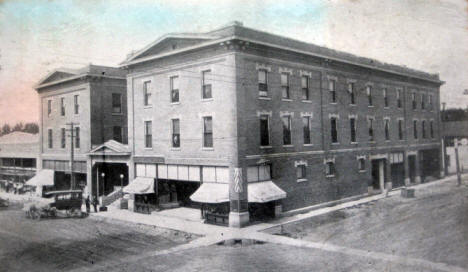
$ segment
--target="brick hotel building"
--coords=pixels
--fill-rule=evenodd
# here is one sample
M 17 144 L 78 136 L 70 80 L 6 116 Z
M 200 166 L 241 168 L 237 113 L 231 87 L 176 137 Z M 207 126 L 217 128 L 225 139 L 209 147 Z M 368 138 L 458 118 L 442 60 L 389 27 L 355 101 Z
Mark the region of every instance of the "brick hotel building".
M 146 179 L 154 182 L 155 199 L 149 200 L 169 205 L 174 201 L 189 206 L 201 207 L 208 221 L 238 227 L 264 216 L 349 197 L 377 193 L 387 189 L 426 181 L 441 175 L 439 88 L 443 83 L 438 76 L 345 53 L 245 27 L 238 21 L 227 26 L 204 33 L 184 33 L 168 34 L 128 57 L 120 66 L 127 70 L 128 148 L 132 155 L 129 160 L 129 178 L 143 184 Z M 131 201 L 137 201 L 135 193 Z

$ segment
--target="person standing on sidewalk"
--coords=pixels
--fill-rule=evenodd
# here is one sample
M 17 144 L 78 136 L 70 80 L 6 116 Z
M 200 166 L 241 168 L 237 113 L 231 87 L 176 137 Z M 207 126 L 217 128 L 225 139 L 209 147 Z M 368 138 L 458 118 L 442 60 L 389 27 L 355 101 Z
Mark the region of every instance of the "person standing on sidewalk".
M 90 198 L 88 194 L 85 200 L 86 211 L 89 215 L 90 211 Z
M 97 197 L 95 196 L 93 196 L 92 204 L 94 208 L 94 212 L 97 213 L 97 203 L 98 205 Z

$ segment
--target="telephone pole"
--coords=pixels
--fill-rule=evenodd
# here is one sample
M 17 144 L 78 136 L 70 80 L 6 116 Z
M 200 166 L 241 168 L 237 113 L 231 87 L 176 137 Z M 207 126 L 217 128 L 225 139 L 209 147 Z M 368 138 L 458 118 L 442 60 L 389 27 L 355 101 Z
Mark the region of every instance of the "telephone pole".
M 75 181 L 73 173 L 74 159 L 74 136 L 75 130 L 74 126 L 77 125 L 79 125 L 79 123 L 70 122 L 70 123 L 65 124 L 71 127 L 69 128 L 71 129 L 67 129 L 67 131 L 70 131 L 71 144 L 70 145 L 70 189 L 72 190 L 76 188 Z

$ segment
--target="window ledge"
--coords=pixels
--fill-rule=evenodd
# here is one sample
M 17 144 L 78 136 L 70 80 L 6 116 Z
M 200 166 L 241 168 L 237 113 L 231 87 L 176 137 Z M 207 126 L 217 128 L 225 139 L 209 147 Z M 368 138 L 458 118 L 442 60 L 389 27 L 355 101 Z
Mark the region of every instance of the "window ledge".
M 173 147 L 172 146 L 171 151 L 179 151 L 182 149 L 179 147 L 175 148 L 177 147 Z
M 349 104 L 349 106 L 356 106 L 355 102 L 354 104 Z
M 339 145 L 341 143 L 337 142 L 333 142 L 330 144 L 335 145 Z
M 214 148 L 212 147 L 202 147 L 202 150 L 205 151 L 214 151 Z
M 290 144 L 288 145 L 283 145 L 283 147 L 294 147 L 294 145 Z
M 263 100 L 271 100 L 271 97 L 259 96 L 258 99 Z
M 359 143 L 357 142 L 352 142 L 349 144 L 356 145 Z
M 292 102 L 293 100 L 289 98 L 282 98 L 282 101 L 288 102 Z
M 375 144 L 377 142 L 373 141 L 368 141 L 368 143 Z
M 314 145 L 312 144 L 303 144 L 303 146 L 307 147 L 312 146 Z
M 359 173 L 365 173 L 367 171 L 365 170 L 359 170 Z
M 260 149 L 269 149 L 273 147 L 270 145 L 268 146 L 260 146 Z
M 385 107 L 383 108 L 387 110 L 391 108 L 387 106 L 385 106 Z
M 326 178 L 331 178 L 335 177 L 334 173 L 333 175 L 326 175 Z
M 113 116 L 121 116 L 124 114 L 122 113 L 112 113 Z
M 369 108 L 373 108 L 375 106 L 373 105 L 368 105 Z
M 153 150 L 153 148 L 151 147 L 145 147 L 144 150 Z
M 148 109 L 152 108 L 152 105 L 147 105 L 142 108 L 147 109 Z
M 180 105 L 180 102 L 171 102 L 170 105 Z
M 298 183 L 307 181 L 307 179 L 303 178 L 301 179 L 297 179 L 297 181 Z
M 330 104 L 335 105 L 337 105 L 337 102 L 330 102 Z
M 201 102 L 210 102 L 214 100 L 213 98 L 209 98 L 203 99 L 202 97 Z
M 310 100 L 301 100 L 301 102 L 306 103 L 312 103 L 312 101 Z

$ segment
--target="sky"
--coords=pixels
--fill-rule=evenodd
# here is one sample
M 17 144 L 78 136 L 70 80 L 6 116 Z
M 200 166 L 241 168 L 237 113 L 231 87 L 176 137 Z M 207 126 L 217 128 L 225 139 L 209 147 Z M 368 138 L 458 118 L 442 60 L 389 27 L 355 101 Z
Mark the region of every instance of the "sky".
M 171 32 L 203 32 L 218 28 L 234 20 L 241 21 L 245 26 L 355 54 L 432 73 L 439 73 L 442 80 L 446 82 L 441 88 L 441 101 L 447 103 L 447 107 L 468 107 L 468 95 L 463 95 L 463 90 L 468 88 L 468 1 L 456 0 L 296 0 L 283 1 L 263 0 L 233 0 L 229 1 L 203 0 L 194 1 L 120 0 L 47 0 L 0 0 L 0 125 L 4 123 L 29 122 L 38 120 L 38 97 L 33 86 L 48 73 L 59 67 L 79 68 L 88 64 L 117 65 L 133 50 L 141 49 L 162 35 Z

